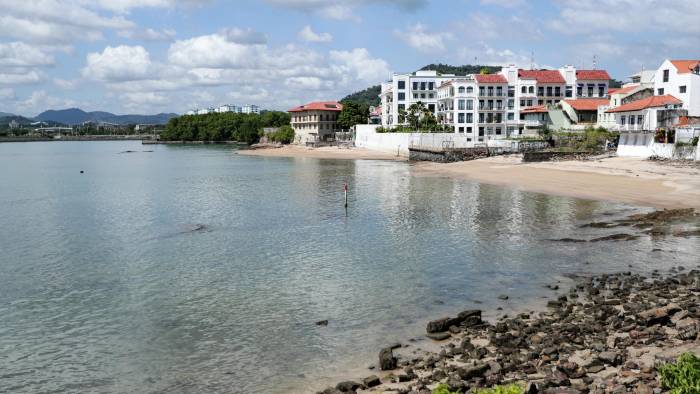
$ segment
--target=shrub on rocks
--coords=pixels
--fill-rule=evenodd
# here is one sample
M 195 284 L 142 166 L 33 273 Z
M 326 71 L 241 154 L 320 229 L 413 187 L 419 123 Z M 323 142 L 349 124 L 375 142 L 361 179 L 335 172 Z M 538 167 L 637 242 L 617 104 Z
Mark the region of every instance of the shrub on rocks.
M 685 353 L 680 356 L 675 364 L 667 364 L 659 368 L 659 372 L 661 376 L 661 382 L 663 387 L 670 390 L 670 394 L 692 394 L 700 392 L 700 358 L 692 353 Z

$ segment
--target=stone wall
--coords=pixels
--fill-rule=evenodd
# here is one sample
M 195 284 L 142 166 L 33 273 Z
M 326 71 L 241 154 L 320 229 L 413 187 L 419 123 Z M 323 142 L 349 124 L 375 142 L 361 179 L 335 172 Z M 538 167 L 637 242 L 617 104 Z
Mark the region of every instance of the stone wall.
M 488 147 L 476 147 L 474 148 L 461 148 L 441 150 L 422 149 L 414 148 L 409 148 L 409 160 L 414 161 L 428 161 L 444 163 L 473 160 L 487 157 L 490 155 Z
M 581 160 L 586 157 L 590 155 L 590 152 L 567 152 L 545 151 L 538 152 L 524 152 L 522 162 L 538 162 L 558 160 Z

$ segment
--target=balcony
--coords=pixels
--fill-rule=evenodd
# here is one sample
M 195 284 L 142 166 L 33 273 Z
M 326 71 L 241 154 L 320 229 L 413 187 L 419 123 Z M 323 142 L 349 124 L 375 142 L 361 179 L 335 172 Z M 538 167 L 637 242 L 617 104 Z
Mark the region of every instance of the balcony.
M 626 124 L 624 125 L 620 124 L 616 124 L 609 127 L 608 128 L 609 130 L 614 131 L 632 131 L 636 132 L 649 131 L 648 127 L 644 127 L 644 125 L 636 124 Z
M 543 122 L 539 120 L 525 120 L 523 123 L 525 127 L 530 128 L 536 128 L 541 127 L 543 126 Z

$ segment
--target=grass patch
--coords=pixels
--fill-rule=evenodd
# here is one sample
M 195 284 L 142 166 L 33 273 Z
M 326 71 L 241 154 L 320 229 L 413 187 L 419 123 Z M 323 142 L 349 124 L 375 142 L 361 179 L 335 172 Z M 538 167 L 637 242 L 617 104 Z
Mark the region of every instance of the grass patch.
M 476 389 L 472 394 L 523 394 L 524 390 L 520 385 L 514 384 L 508 385 L 498 385 L 491 388 Z M 450 391 L 449 387 L 445 384 L 441 382 L 432 392 L 432 394 L 459 394 L 459 391 Z
M 676 363 L 669 363 L 659 368 L 659 372 L 661 377 L 662 388 L 669 389 L 671 394 L 693 394 L 700 393 L 700 358 L 691 353 L 684 353 L 678 359 Z

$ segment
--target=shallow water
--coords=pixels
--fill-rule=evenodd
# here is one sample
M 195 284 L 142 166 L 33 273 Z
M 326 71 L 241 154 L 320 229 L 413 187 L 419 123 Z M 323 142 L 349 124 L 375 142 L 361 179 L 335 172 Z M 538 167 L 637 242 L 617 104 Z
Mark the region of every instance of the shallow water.
M 0 373 L 0 392 L 307 392 L 340 377 L 353 377 L 374 360 L 379 346 L 421 335 L 427 320 L 472 307 L 513 309 L 554 294 L 542 287 L 568 273 L 652 269 L 661 264 L 695 264 L 699 248 L 697 239 L 641 239 L 636 241 L 583 244 L 555 243 L 547 239 L 606 234 L 611 230 L 577 229 L 581 223 L 624 216 L 638 210 L 630 206 L 544 195 L 449 179 L 411 176 L 410 164 L 384 161 L 346 161 L 238 156 L 230 146 L 142 146 L 137 142 L 50 142 L 0 144 Z M 350 184 L 348 211 L 343 210 L 343 182 Z M 318 327 L 313 322 L 328 318 L 328 327 Z M 507 302 L 496 299 L 501 293 L 511 296 Z

